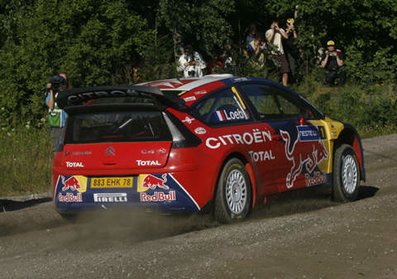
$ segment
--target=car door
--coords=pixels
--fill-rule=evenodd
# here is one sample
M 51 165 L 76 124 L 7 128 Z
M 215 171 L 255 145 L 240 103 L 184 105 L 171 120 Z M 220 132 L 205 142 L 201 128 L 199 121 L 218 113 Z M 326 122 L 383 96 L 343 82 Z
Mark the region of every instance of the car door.
M 271 168 L 274 176 L 273 179 L 276 184 L 276 191 L 283 191 L 319 184 L 325 180 L 325 174 L 319 171 L 319 164 L 324 160 L 328 159 L 328 154 L 327 149 L 324 145 L 325 136 L 324 127 L 317 121 L 316 125 L 312 125 L 311 121 L 319 117 L 318 113 L 300 98 L 297 94 L 274 85 L 253 83 L 240 86 L 245 93 L 256 115 L 255 117 L 266 127 L 272 129 L 272 141 L 270 143 L 275 160 L 272 165 L 262 165 L 263 168 Z M 318 180 L 310 179 L 315 176 L 321 176 Z M 269 171 L 262 169 L 265 172 Z
M 231 154 L 236 153 L 243 154 L 250 162 L 259 184 L 266 183 L 269 187 L 275 184 L 273 180 L 273 174 L 270 168 L 261 167 L 261 165 L 270 165 L 275 159 L 269 144 L 271 141 L 271 135 L 270 126 L 266 126 L 254 119 L 252 112 L 246 105 L 245 101 L 236 88 L 232 86 L 214 93 L 198 102 L 193 108 L 196 117 L 212 128 L 206 134 L 205 144 L 208 149 L 208 156 L 209 160 L 215 163 L 217 158 L 221 156 L 223 160 Z M 260 195 L 263 193 L 263 186 L 257 194 Z M 216 156 L 211 155 L 216 151 Z

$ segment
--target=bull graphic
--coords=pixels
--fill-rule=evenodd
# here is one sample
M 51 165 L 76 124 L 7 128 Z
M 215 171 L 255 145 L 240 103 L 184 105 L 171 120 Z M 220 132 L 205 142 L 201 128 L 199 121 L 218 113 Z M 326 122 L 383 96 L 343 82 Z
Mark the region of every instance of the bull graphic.
M 163 174 L 161 179 L 153 175 L 149 174 L 144 178 L 142 186 L 145 188 L 150 188 L 151 190 L 155 190 L 156 188 L 160 188 L 165 190 L 169 190 L 169 187 L 165 184 L 167 181 L 167 174 Z
M 62 184 L 63 184 L 62 191 L 71 190 L 71 191 L 75 191 L 81 189 L 81 187 L 79 181 L 73 176 L 70 177 L 66 179 L 65 178 L 64 176 L 61 176 Z
M 308 150 L 307 145 L 302 144 L 301 137 L 299 131 L 296 139 L 291 146 L 291 138 L 289 133 L 285 131 L 280 130 L 281 137 L 285 143 L 285 153 L 288 160 L 292 162 L 292 166 L 286 178 L 286 185 L 288 189 L 292 188 L 296 179 L 298 175 L 300 175 L 304 165 L 306 168 L 307 172 L 311 174 L 317 165 L 322 161 L 328 158 L 328 153 L 320 138 L 317 140 L 311 141 L 310 143 L 312 147 L 310 151 Z

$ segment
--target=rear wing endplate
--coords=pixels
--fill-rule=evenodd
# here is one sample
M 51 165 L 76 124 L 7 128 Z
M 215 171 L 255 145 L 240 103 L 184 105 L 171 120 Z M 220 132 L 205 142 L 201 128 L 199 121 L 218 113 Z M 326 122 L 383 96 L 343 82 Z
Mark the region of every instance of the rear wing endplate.
M 123 103 L 123 98 L 128 97 L 138 97 L 150 100 L 154 103 L 158 102 L 179 109 L 186 109 L 187 107 L 184 100 L 183 100 L 177 96 L 169 94 L 165 94 L 157 87 L 133 85 L 126 85 L 124 86 L 107 86 L 95 87 L 72 89 L 63 91 L 59 93 L 56 101 L 59 108 L 64 108 L 70 106 L 82 105 L 87 103 L 92 100 L 107 98 L 112 99 L 109 103 Z M 117 98 L 120 98 L 120 102 L 117 102 Z

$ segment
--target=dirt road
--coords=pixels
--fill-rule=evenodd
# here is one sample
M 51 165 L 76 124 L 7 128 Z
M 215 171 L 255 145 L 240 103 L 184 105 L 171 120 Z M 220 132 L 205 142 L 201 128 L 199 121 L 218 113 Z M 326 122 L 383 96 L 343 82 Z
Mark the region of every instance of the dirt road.
M 84 216 L 85 221 L 74 224 L 69 224 L 60 219 L 48 203 L 13 212 L 0 213 L 0 278 L 220 278 L 397 278 L 397 134 L 364 140 L 367 175 L 367 180 L 362 188 L 359 201 L 348 204 L 339 204 L 331 202 L 321 189 L 293 192 L 272 198 L 267 205 L 255 212 L 248 221 L 232 225 L 218 225 L 206 217 L 171 217 L 142 213 L 127 214 L 120 212 L 107 212 L 98 216 Z

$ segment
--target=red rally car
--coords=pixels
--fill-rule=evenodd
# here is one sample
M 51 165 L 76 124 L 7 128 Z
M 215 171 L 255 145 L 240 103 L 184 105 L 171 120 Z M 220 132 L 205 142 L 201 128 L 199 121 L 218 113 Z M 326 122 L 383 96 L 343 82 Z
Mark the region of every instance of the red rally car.
M 211 211 L 218 221 L 226 223 L 245 218 L 253 208 L 271 194 L 312 186 L 325 184 L 331 186 L 333 199 L 342 202 L 355 200 L 359 191 L 360 181 L 365 179 L 364 160 L 360 137 L 352 126 L 332 119 L 320 112 L 301 96 L 290 89 L 268 80 L 257 78 L 241 78 L 228 75 L 209 75 L 202 78 L 160 80 L 136 85 L 74 89 L 63 92 L 57 100 L 59 106 L 65 109 L 68 115 L 63 145 L 58 148 L 54 158 L 52 182 L 55 208 L 62 214 L 74 213 L 89 208 L 111 207 L 131 205 L 187 212 Z

